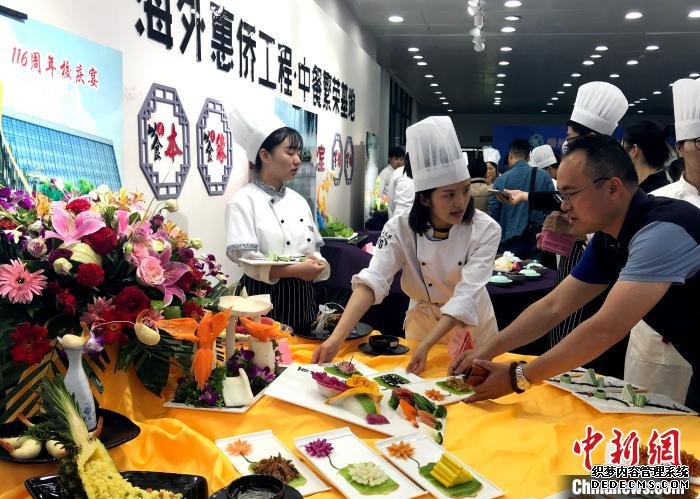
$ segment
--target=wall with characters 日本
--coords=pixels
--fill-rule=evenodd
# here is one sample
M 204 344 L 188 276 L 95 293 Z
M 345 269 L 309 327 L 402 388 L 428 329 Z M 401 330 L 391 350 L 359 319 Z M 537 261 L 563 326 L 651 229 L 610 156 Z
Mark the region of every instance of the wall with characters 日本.
M 122 52 L 123 76 L 123 150 L 122 185 L 142 191 L 149 196 L 155 191 L 163 198 L 177 198 L 181 210 L 174 217 L 189 232 L 205 241 L 205 249 L 214 253 L 233 277 L 239 276 L 234 265 L 226 260 L 224 216 L 227 201 L 247 179 L 248 169 L 242 148 L 233 143 L 225 114 L 239 102 L 254 103 L 257 109 L 276 112 L 282 101 L 317 115 L 316 147 L 309 148 L 318 186 L 328 174 L 333 176 L 332 186 L 325 196 L 326 213 L 354 226 L 362 223 L 366 132 L 380 133 L 380 67 L 358 43 L 356 33 L 342 25 L 342 15 L 329 15 L 315 2 L 308 0 L 258 0 L 246 2 L 198 0 L 111 0 L 97 3 L 89 0 L 7 0 L 2 3 L 39 21 Z M 334 143 L 338 136 L 340 146 L 334 156 Z

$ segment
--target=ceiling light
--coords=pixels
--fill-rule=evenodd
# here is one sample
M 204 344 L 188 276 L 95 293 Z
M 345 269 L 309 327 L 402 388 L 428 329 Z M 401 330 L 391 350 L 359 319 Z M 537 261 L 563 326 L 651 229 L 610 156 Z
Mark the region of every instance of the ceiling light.
M 440 95 L 439 100 L 446 100 L 446 97 L 442 96 L 441 97 Z
M 428 63 L 424 61 L 421 61 L 417 62 L 417 65 L 420 66 L 426 66 L 427 64 Z
M 503 78 L 507 76 L 506 74 L 502 73 L 498 73 L 496 76 L 499 78 Z
M 584 65 L 591 66 L 589 65 L 594 65 L 594 61 L 590 60 L 584 60 L 582 64 Z
M 560 99 L 557 97 L 552 97 L 551 99 L 552 101 L 556 101 Z
M 501 28 L 501 32 L 506 33 L 511 33 L 516 31 L 516 28 L 509 26 L 505 26 Z
M 498 105 L 496 106 L 500 105 L 500 102 L 494 102 L 494 105 Z
M 590 57 L 590 58 L 595 59 L 601 58 L 603 56 L 599 54 L 592 54 Z
M 653 95 L 660 95 L 662 92 L 658 90 L 654 91 L 653 90 Z
M 442 91 L 435 91 L 434 94 L 439 95 L 443 94 L 442 93 Z
M 505 17 L 505 20 L 510 21 L 517 21 L 521 19 L 521 16 L 515 15 L 510 15 Z
M 640 102 L 640 100 L 635 100 L 634 102 L 635 104 L 639 104 Z
M 410 52 L 418 52 L 420 49 L 416 47 L 409 47 L 407 50 Z
M 497 94 L 501 94 L 504 93 L 500 90 L 497 90 L 493 93 Z
M 516 8 L 521 6 L 523 4 L 518 0 L 507 0 L 504 4 L 505 7 L 512 8 Z
M 632 103 L 627 107 L 635 107 L 635 105 L 636 104 Z
M 388 20 L 393 23 L 399 23 L 404 21 L 404 18 L 400 16 L 396 15 L 393 15 L 389 17 Z
M 632 60 L 628 60 L 626 64 L 631 66 L 633 65 L 637 65 L 638 63 L 638 61 L 634 59 L 630 59 Z
M 562 86 L 565 87 L 570 87 L 573 85 L 570 83 L 566 82 L 565 84 L 564 82 Z
M 691 18 L 700 18 L 700 10 L 696 9 L 689 12 L 688 17 Z
M 638 110 L 637 113 L 641 114 L 645 111 L 642 110 Z
M 547 111 L 545 110 L 541 110 L 541 113 L 547 113 Z
M 619 78 L 620 76 L 620 75 L 616 73 L 613 73 L 608 76 L 611 78 Z
M 498 83 L 497 82 L 496 87 L 502 87 L 506 85 L 503 83 Z
M 654 51 L 659 49 L 660 47 L 657 45 L 648 45 L 646 48 L 647 51 Z
M 413 58 L 418 60 L 423 59 L 423 56 L 419 55 L 415 55 L 414 57 L 413 55 Z
M 608 47 L 603 45 L 600 45 L 595 48 L 596 51 L 607 51 L 608 49 Z
M 500 50 L 502 52 L 508 52 L 512 51 L 512 49 L 511 47 L 503 46 L 505 47 L 501 47 Z
M 643 98 L 645 97 L 638 99 L 641 101 L 647 101 L 647 98 Z
M 631 20 L 635 20 L 640 18 L 644 16 L 643 15 L 641 12 L 637 11 L 629 11 L 625 16 L 626 19 Z
M 447 101 L 442 102 L 443 105 L 449 105 L 451 104 Z
M 426 78 L 432 78 L 435 76 L 431 74 L 427 74 L 423 76 Z
M 582 77 L 581 76 L 581 74 L 577 73 L 573 73 L 570 75 L 574 78 Z
M 549 106 L 553 106 L 555 104 L 551 102 L 549 102 L 545 105 Z
M 438 83 L 431 83 L 430 86 L 433 87 L 437 87 L 439 86 Z
M 563 91 L 557 91 L 557 94 L 561 95 L 566 93 Z
M 507 61 L 499 61 L 498 65 L 499 64 L 501 66 L 505 66 L 509 65 L 509 62 Z
M 451 112 L 454 110 L 452 109 L 447 109 L 447 112 Z
M 700 73 L 692 73 L 688 76 L 691 78 L 695 78 L 700 77 Z

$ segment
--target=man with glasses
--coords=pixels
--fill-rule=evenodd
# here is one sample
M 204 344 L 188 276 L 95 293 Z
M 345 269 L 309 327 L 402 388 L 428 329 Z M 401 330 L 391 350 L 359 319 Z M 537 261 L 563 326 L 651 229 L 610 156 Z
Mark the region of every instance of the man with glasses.
M 700 209 L 681 201 L 651 196 L 638 189 L 637 175 L 628 155 L 615 139 L 603 136 L 587 136 L 574 141 L 560 165 L 558 186 L 561 193 L 561 208 L 569 217 L 575 231 L 581 233 L 596 232 L 582 258 L 568 277 L 549 294 L 528 308 L 504 330 L 479 348 L 468 352 L 450 366 L 450 373 L 463 373 L 473 366 L 489 372 L 482 380 L 474 379 L 476 394 L 469 398 L 469 402 L 496 398 L 514 391 L 520 392 L 539 382 L 587 363 L 624 338 L 635 324 L 642 319 L 676 347 L 700 375 L 700 353 L 694 337 L 700 317 L 697 299 L 700 293 Z M 579 325 L 559 343 L 529 364 L 503 364 L 490 362 L 492 358 L 539 338 L 555 325 L 608 288 L 610 292 L 602 306 L 593 316 Z M 700 408 L 700 376 L 694 375 L 685 404 L 696 409 Z

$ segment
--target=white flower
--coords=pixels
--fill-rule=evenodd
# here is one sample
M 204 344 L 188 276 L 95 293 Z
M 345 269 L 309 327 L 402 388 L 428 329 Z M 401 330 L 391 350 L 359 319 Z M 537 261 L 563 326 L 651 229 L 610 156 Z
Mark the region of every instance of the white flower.
M 53 262 L 53 268 L 56 273 L 60 275 L 68 275 L 73 266 L 71 262 L 64 258 L 59 258 Z
M 178 206 L 177 201 L 173 199 L 170 199 L 165 202 L 165 206 L 166 210 L 172 213 L 177 211 L 178 210 Z
M 377 465 L 371 462 L 362 462 L 349 465 L 348 468 L 348 472 L 352 480 L 361 484 L 370 486 L 370 487 L 379 485 L 385 482 L 388 478 L 384 471 Z
M 201 238 L 191 238 L 190 240 L 190 244 L 193 249 L 198 250 L 202 248 L 203 244 L 203 242 Z

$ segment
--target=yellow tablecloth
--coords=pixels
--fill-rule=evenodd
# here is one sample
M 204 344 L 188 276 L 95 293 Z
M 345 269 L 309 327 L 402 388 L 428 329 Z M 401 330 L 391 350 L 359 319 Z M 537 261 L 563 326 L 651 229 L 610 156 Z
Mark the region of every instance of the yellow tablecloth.
M 506 492 L 509 498 L 545 497 L 562 489 L 558 475 L 583 473 L 582 458 L 572 453 L 572 443 L 583 438 L 586 425 L 591 425 L 611 439 L 613 426 L 627 432 L 637 429 L 643 442 L 647 441 L 652 430 L 680 429 L 683 449 L 700 456 L 700 418 L 684 416 L 643 416 L 599 413 L 573 397 L 555 388 L 545 385 L 534 387 L 523 395 L 510 395 L 495 401 L 469 405 L 460 403 L 449 405 L 444 446 Z M 211 494 L 238 476 L 226 457 L 213 443 L 215 439 L 269 429 L 292 451 L 294 438 L 349 425 L 356 434 L 369 444 L 386 437 L 373 431 L 264 396 L 245 415 L 163 408 L 163 400 L 146 391 L 132 372 L 105 373 L 105 391 L 100 402 L 103 407 L 126 414 L 142 428 L 139 437 L 110 451 L 120 470 L 151 470 L 194 474 L 206 477 Z M 56 465 L 15 465 L 0 461 L 0 499 L 28 497 L 23 485 L 25 478 L 56 473 Z M 357 351 L 360 340 L 347 342 L 341 353 L 347 360 L 354 351 L 355 358 L 378 371 L 406 365 L 411 355 L 371 358 Z M 430 354 L 428 370 L 422 376 L 436 377 L 445 375 L 448 359 L 446 348 L 438 344 Z M 295 361 L 307 362 L 316 343 L 295 339 L 292 348 Z M 336 490 L 315 495 L 316 499 L 342 498 Z M 602 444 L 593 455 L 602 463 L 604 449 Z M 507 355 L 498 360 L 510 360 L 520 356 Z

